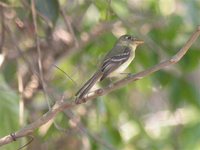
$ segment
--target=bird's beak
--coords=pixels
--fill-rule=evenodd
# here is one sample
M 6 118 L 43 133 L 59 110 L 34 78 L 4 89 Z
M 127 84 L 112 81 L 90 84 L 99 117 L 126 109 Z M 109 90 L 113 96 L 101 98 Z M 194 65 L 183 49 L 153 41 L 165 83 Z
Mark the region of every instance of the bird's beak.
M 142 40 L 135 40 L 134 43 L 136 43 L 138 45 L 143 44 L 145 42 Z

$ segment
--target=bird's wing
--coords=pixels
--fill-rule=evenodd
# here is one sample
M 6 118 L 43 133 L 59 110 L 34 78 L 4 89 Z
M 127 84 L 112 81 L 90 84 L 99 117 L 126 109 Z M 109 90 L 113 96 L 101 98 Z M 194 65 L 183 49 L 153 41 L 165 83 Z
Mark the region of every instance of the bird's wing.
M 124 47 L 124 49 L 120 51 L 122 53 L 118 53 L 115 55 L 111 56 L 108 58 L 104 60 L 101 66 L 101 71 L 103 72 L 103 76 L 101 77 L 100 81 L 107 77 L 107 76 L 115 70 L 121 65 L 129 59 L 131 51 L 131 48 L 127 47 Z

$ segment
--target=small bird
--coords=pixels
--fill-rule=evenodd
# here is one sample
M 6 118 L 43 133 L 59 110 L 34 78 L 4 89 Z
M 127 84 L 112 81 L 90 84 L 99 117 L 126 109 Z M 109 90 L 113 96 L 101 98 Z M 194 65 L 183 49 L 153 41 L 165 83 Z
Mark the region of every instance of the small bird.
M 113 48 L 109 51 L 101 63 L 101 64 L 96 73 L 83 85 L 75 95 L 76 96 L 75 103 L 77 104 L 81 103 L 83 98 L 90 90 L 95 84 L 96 82 L 104 80 L 107 77 L 113 77 L 118 75 L 124 71 L 129 65 L 131 63 L 135 56 L 135 51 L 137 46 L 145 42 L 141 41 L 143 40 L 138 40 L 138 39 L 131 35 L 122 35 L 117 41 Z

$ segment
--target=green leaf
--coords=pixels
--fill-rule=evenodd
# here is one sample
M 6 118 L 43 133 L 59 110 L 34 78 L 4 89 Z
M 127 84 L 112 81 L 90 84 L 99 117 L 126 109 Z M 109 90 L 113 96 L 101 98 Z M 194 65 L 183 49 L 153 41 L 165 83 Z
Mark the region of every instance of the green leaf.
M 186 5 L 188 6 L 187 9 L 188 7 L 187 12 L 188 16 L 190 16 L 190 21 L 191 19 L 194 26 L 195 24 L 195 26 L 200 24 L 200 23 L 199 19 L 197 19 L 199 16 L 200 15 L 199 10 L 200 6 L 199 8 L 200 4 L 199 6 L 199 1 L 195 0 L 190 0 L 192 1 L 186 1 Z
M 178 36 L 177 31 L 178 33 L 181 29 L 181 25 L 182 27 L 183 22 L 182 18 L 179 16 L 173 15 L 175 16 L 170 17 L 168 20 L 168 24 L 163 28 L 158 29 L 156 28 L 150 31 L 149 34 L 156 42 L 161 43 L 162 41 L 163 45 L 166 45 L 166 48 L 170 50 L 170 46 L 172 46 L 174 42 L 176 37 Z
M 4 66 L 3 67 L 3 75 L 6 82 L 9 83 L 9 84 L 14 82 L 16 75 L 17 68 L 17 64 L 15 60 L 7 62 L 6 62 Z
M 170 18 L 169 23 L 167 26 L 167 29 L 166 27 L 164 31 L 163 29 L 164 36 L 165 38 L 171 41 L 178 35 L 177 32 L 180 31 L 181 27 L 183 22 L 181 17 L 179 16 L 175 16 L 177 15 L 173 16 Z
M 127 4 L 123 1 L 112 1 L 111 6 L 114 12 L 120 17 L 126 17 L 130 14 L 128 8 L 127 9 Z
M 36 8 L 42 16 L 46 20 L 52 25 L 54 25 L 56 22 L 58 18 L 59 10 L 59 4 L 57 0 L 35 0 L 36 6 Z
M 106 127 L 103 133 L 103 136 L 108 143 L 113 143 L 111 144 L 115 145 L 115 147 L 119 147 L 122 139 L 120 135 L 119 131 L 116 127 L 112 126 L 107 126 L 107 129 Z
M 83 19 L 85 27 L 89 27 L 97 23 L 98 22 L 99 22 L 100 17 L 100 13 L 97 7 L 93 4 L 91 4 L 87 9 L 86 13 L 84 14 L 84 18 Z
M 109 13 L 110 15 L 111 9 L 108 8 L 110 8 L 109 3 L 108 1 L 96 0 L 97 1 L 93 1 L 93 2 L 98 9 L 100 13 L 101 17 L 101 20 L 104 20 L 108 19 L 109 15 L 108 17 Z
M 134 60 L 135 63 L 139 62 L 140 65 L 141 63 L 144 67 L 145 68 L 151 67 L 158 62 L 158 55 L 155 53 L 151 51 L 145 50 L 139 49 L 141 50 L 136 51 L 136 56 Z
M 182 70 L 183 71 L 187 73 L 188 71 L 192 71 L 193 70 L 197 67 L 198 67 L 200 60 L 200 51 L 196 49 L 197 50 L 189 50 L 188 52 L 183 58 L 180 62 L 180 63 Z
M 153 78 L 156 84 L 158 82 L 163 86 L 170 84 L 173 79 L 173 74 L 172 76 L 169 72 L 163 71 L 162 70 L 157 72 L 153 75 Z
M 188 126 L 190 125 L 184 127 L 183 129 L 180 136 L 179 136 L 181 143 L 184 143 L 184 146 L 180 148 L 183 150 L 187 150 L 191 149 L 196 150 L 200 148 L 200 142 L 199 144 L 200 134 L 200 123 L 197 123 L 193 125 Z
M 172 103 L 173 109 L 174 109 L 178 106 L 185 101 L 189 104 L 193 105 L 198 108 L 200 108 L 200 95 L 197 89 L 191 84 L 185 80 L 184 79 L 180 79 L 174 78 L 174 82 L 173 80 L 170 91 L 171 95 L 170 94 L 171 98 L 172 99 L 170 99 Z

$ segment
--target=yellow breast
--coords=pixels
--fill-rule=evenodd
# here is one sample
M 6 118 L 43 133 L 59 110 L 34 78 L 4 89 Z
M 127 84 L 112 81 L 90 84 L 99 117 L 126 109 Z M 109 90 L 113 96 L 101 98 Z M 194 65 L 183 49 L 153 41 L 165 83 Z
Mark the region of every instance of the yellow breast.
M 118 68 L 109 75 L 109 77 L 112 77 L 117 76 L 121 73 L 123 73 L 123 71 L 127 68 L 134 58 L 135 56 L 135 48 L 137 47 L 133 47 L 133 49 L 130 55 L 129 59 L 120 66 L 118 67 L 120 68 Z
M 118 68 L 109 75 L 110 77 L 117 76 L 121 73 L 123 73 L 123 71 L 127 68 L 134 58 L 134 56 L 131 57 Z

